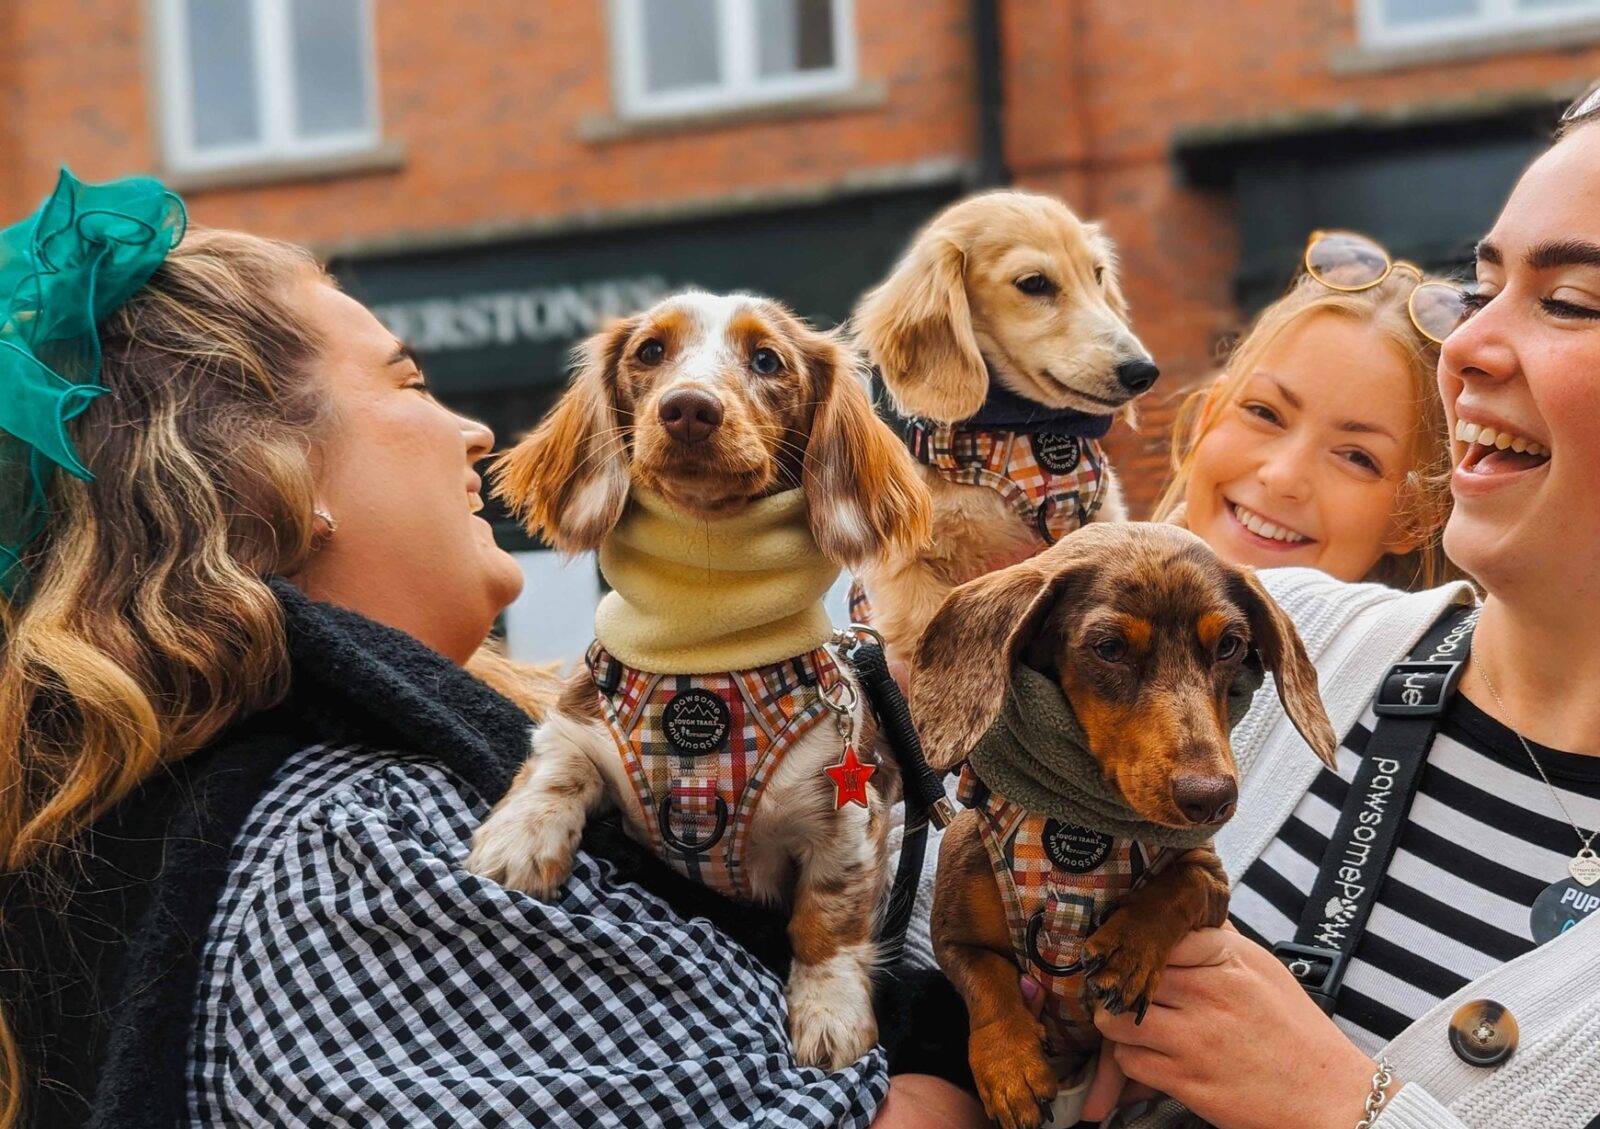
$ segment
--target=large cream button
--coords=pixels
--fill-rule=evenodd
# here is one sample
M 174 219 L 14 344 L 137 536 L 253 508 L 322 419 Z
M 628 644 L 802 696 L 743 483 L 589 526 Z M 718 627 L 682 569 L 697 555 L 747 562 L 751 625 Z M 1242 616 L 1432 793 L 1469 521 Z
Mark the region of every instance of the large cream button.
M 1450 1046 L 1462 1060 L 1474 1066 L 1495 1066 L 1507 1060 L 1517 1048 L 1519 1034 L 1517 1022 L 1511 1012 L 1500 1003 L 1486 999 L 1477 999 L 1462 1005 L 1452 1016 L 1449 1029 Z

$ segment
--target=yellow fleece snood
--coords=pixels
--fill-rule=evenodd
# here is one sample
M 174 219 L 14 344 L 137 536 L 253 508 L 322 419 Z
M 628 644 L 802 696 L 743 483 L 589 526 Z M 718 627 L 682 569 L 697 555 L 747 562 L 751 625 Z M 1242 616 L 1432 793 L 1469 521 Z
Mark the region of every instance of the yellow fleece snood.
M 800 488 L 759 499 L 734 516 L 714 520 L 694 519 L 672 510 L 659 495 L 634 487 L 621 520 L 599 549 L 600 569 L 613 590 L 602 599 L 595 616 L 596 635 L 602 646 L 626 665 L 651 673 L 694 674 L 743 670 L 775 663 L 813 650 L 829 640 L 833 628 L 821 600 L 841 571 L 817 546 L 808 524 L 804 492 Z

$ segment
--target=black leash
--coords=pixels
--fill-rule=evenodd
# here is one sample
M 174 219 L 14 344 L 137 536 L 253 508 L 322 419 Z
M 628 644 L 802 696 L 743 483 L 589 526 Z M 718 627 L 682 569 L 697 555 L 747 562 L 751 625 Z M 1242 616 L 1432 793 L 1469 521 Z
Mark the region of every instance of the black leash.
M 903 944 L 917 893 L 925 855 L 927 826 L 930 820 L 942 830 L 955 817 L 938 774 L 928 764 L 912 722 L 908 704 L 889 671 L 881 635 L 866 625 L 851 624 L 849 630 L 836 635 L 840 653 L 862 686 L 901 772 L 905 806 L 904 826 L 899 863 L 879 939 L 887 953 L 896 954 Z
M 1325 1012 L 1332 1015 L 1349 962 L 1362 937 L 1395 849 L 1434 736 L 1464 668 L 1477 608 L 1453 604 L 1434 624 L 1404 660 L 1392 666 L 1380 685 L 1373 707 L 1377 719 L 1292 941 L 1279 941 L 1272 950 Z

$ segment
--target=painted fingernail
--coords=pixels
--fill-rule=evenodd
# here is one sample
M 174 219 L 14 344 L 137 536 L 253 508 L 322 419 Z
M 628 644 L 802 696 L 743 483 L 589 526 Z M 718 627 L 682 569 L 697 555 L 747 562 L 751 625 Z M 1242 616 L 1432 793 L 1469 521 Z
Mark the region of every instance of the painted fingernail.
M 1029 977 L 1022 977 L 1020 983 L 1021 993 L 1025 1002 L 1030 1005 L 1037 1001 L 1041 992 L 1040 985 Z

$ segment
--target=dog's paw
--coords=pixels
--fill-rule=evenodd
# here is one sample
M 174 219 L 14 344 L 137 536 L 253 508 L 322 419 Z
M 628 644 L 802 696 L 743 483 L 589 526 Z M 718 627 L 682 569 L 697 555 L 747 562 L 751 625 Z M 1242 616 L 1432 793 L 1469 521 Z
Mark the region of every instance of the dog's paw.
M 1114 912 L 1086 941 L 1084 953 L 1084 975 L 1089 992 L 1100 1005 L 1113 1015 L 1132 1010 L 1141 1022 L 1157 987 L 1173 944 L 1155 929 L 1141 928 L 1137 916 Z
M 582 823 L 562 827 L 557 812 L 543 819 L 538 812 L 508 805 L 492 813 L 473 835 L 473 843 L 465 864 L 468 871 L 544 900 L 553 899 L 570 874 L 575 850 L 581 834 Z
M 1025 1024 L 996 1021 L 972 1032 L 969 1039 L 969 1060 L 978 1092 L 987 1113 L 1005 1129 L 1037 1129 L 1060 1088 L 1056 1073 L 1045 1058 L 1042 1047 L 1044 1029 L 1036 1020 Z
M 877 1028 L 871 1001 L 871 989 L 867 963 L 852 953 L 843 952 L 819 964 L 794 963 L 786 993 L 788 1001 L 788 1027 L 796 1059 L 802 1065 L 838 1070 L 856 1061 L 872 1049 L 877 1040 Z

